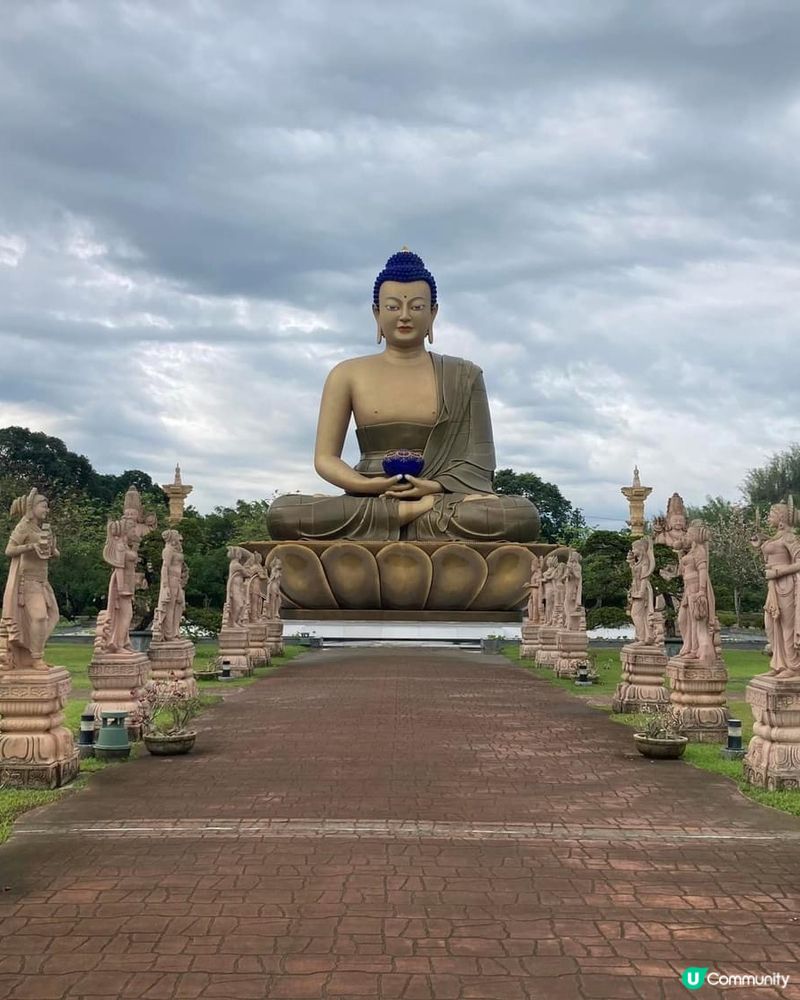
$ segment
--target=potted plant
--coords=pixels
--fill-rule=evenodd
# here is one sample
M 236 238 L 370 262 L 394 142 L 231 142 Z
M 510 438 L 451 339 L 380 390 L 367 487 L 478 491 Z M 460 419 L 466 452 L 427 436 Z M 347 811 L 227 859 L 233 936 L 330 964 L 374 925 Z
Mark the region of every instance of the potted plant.
M 148 751 L 155 755 L 173 755 L 187 753 L 193 748 L 197 732 L 189 727 L 190 721 L 200 712 L 202 705 L 200 698 L 189 693 L 184 685 L 178 680 L 158 683 L 150 679 L 140 691 L 137 708 L 132 715 L 132 720 L 142 727 L 143 740 Z
M 662 708 L 646 710 L 640 717 L 641 723 L 640 727 L 633 736 L 637 750 L 644 756 L 656 759 L 676 759 L 682 757 L 689 739 L 683 733 L 679 715 L 670 704 Z

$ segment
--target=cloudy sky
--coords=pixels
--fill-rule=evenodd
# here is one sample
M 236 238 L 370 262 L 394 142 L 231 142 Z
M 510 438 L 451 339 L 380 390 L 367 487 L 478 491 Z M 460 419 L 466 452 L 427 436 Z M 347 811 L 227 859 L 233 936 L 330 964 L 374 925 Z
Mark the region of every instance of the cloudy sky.
M 800 296 L 800 59 L 800 7 L 795 0 L 490 0 L 442 0 L 388 5 L 369 0 L 176 1 L 32 0 L 4 5 L 0 44 L 0 426 L 19 424 L 59 436 L 104 472 L 140 467 L 164 482 L 179 458 L 199 509 L 291 490 L 322 491 L 311 460 L 319 394 L 328 369 L 341 359 L 375 350 L 371 285 L 387 256 L 405 243 L 422 255 L 438 280 L 441 303 L 434 350 L 468 357 L 483 367 L 492 403 L 498 466 L 535 472 L 556 484 L 601 527 L 619 527 L 634 461 L 654 490 L 652 513 L 677 489 L 691 503 L 715 493 L 735 498 L 746 470 L 799 438 Z

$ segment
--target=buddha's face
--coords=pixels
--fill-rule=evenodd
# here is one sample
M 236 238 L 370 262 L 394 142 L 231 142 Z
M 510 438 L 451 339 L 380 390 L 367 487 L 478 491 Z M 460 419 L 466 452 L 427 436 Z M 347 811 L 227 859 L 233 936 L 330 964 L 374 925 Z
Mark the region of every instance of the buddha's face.
M 411 347 L 421 345 L 432 327 L 438 307 L 431 307 L 431 293 L 427 282 L 421 280 L 412 282 L 385 281 L 380 287 L 378 308 L 372 307 L 381 334 L 389 345 L 399 347 Z

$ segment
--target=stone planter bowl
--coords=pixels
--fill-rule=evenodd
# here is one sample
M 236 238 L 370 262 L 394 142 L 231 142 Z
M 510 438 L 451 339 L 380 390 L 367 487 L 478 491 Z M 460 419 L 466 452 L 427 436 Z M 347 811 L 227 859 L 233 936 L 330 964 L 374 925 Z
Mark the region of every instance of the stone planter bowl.
M 654 759 L 677 759 L 683 756 L 686 747 L 688 743 L 688 736 L 673 736 L 666 738 L 651 737 L 641 733 L 634 733 L 633 738 L 637 749 L 643 756 Z
M 188 753 L 193 747 L 196 737 L 196 731 L 186 731 L 188 732 L 172 735 L 152 735 L 144 734 L 143 739 L 147 750 L 154 755 L 176 755 Z

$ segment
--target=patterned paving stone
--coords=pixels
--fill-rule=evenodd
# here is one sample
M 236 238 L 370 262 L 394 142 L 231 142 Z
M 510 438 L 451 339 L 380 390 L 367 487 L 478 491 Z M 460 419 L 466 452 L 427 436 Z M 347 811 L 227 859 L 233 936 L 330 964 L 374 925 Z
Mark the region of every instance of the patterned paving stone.
M 10 1000 L 113 997 L 182 998 L 524 998 L 685 998 L 679 975 L 688 964 L 742 974 L 782 973 L 794 978 L 787 988 L 736 989 L 730 997 L 800 997 L 800 821 L 748 802 L 728 783 L 678 762 L 650 763 L 632 752 L 628 731 L 502 659 L 458 651 L 372 649 L 311 653 L 208 713 L 195 752 L 186 758 L 145 759 L 97 774 L 89 787 L 24 818 L 0 856 L 0 996 Z M 704 986 L 701 997 L 728 992 Z

